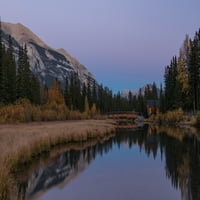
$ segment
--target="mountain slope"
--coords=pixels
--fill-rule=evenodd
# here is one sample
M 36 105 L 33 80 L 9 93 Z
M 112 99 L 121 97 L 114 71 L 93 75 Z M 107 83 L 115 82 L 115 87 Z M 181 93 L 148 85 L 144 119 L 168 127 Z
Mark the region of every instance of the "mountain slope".
M 81 64 L 79 62 L 63 49 L 59 49 L 57 50 L 50 47 L 46 44 L 37 36 L 30 30 L 26 27 L 19 23 L 15 24 L 2 22 L 3 40 L 4 43 L 7 47 L 7 41 L 8 35 L 11 35 L 13 39 L 14 50 L 14 54 L 17 60 L 17 54 L 19 45 L 21 46 L 26 44 L 27 48 L 27 53 L 29 58 L 30 66 L 31 71 L 39 78 L 41 82 L 42 82 L 48 86 L 50 86 L 53 80 L 57 78 L 61 84 L 61 87 L 64 87 L 65 82 L 65 78 L 70 76 L 71 73 L 75 72 L 78 74 L 79 78 L 82 83 L 87 83 L 88 79 L 94 80 L 94 78 L 90 72 Z

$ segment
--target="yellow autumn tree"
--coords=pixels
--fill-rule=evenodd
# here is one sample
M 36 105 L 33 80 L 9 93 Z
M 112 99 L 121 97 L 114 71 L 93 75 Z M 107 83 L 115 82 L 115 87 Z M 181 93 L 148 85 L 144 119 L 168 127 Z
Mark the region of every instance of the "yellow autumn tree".
M 97 111 L 96 104 L 93 104 L 91 110 L 91 116 L 95 116 L 97 113 Z
M 90 110 L 87 96 L 85 96 L 84 107 L 84 112 L 88 115 L 90 112 Z
M 176 78 L 176 79 L 180 84 L 182 93 L 186 95 L 187 93 L 188 95 L 189 89 L 189 82 L 187 70 L 186 65 L 184 58 L 184 56 L 182 50 L 180 50 L 178 61 L 177 72 L 178 72 Z
M 42 108 L 42 119 L 46 121 L 55 120 L 65 120 L 67 117 L 68 110 L 65 104 L 64 97 L 59 88 L 59 84 L 57 80 L 53 81 L 51 88 L 46 90 L 44 95 L 45 95 L 44 103 L 45 103 Z
M 49 104 L 55 102 L 57 104 L 64 104 L 64 97 L 62 93 L 61 93 L 59 88 L 59 84 L 57 80 L 54 80 L 50 89 L 47 90 L 46 99 L 46 103 Z

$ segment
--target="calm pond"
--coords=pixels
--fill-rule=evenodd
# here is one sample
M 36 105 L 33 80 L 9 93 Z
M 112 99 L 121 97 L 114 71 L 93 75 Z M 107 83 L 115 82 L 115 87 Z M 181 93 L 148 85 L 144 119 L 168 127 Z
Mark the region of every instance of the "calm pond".
M 185 129 L 171 128 L 153 127 L 155 128 L 145 127 L 139 130 L 118 130 L 115 136 L 102 143 L 92 143 L 87 145 L 84 149 L 78 150 L 67 150 L 48 157 L 37 161 L 37 163 L 21 175 L 16 176 L 16 188 L 18 195 L 18 199 L 35 200 L 103 200 L 200 200 L 200 141 L 197 133 L 191 135 L 190 130 Z

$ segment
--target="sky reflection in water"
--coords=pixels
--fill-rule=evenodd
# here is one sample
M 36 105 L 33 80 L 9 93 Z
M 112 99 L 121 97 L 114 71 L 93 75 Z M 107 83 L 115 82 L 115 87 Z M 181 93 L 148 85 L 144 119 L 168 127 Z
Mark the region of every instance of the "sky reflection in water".
M 103 144 L 99 144 L 89 147 L 82 151 L 77 151 L 73 150 L 61 154 L 56 161 L 52 162 L 52 160 L 46 168 L 40 168 L 40 174 L 36 168 L 26 181 L 28 186 L 25 192 L 26 199 L 53 200 L 57 199 L 62 200 L 100 200 L 104 199 L 113 200 L 130 199 L 151 200 L 195 200 L 199 199 L 200 187 L 199 189 L 200 179 L 199 143 L 195 136 L 188 136 L 180 137 L 178 130 L 168 130 L 168 135 L 159 129 L 149 130 L 148 129 L 132 132 L 118 132 L 115 138 L 111 139 Z M 29 187 L 35 184 L 41 187 Z

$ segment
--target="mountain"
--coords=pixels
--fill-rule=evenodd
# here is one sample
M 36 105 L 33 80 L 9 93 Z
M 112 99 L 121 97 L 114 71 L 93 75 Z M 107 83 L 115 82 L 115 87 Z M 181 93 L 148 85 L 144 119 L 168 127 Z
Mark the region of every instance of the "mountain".
M 30 68 L 33 73 L 38 77 L 40 81 L 48 86 L 50 86 L 53 80 L 57 78 L 60 83 L 62 88 L 64 87 L 66 77 L 70 78 L 69 77 L 71 73 L 76 72 L 79 78 L 82 83 L 87 83 L 88 80 L 94 80 L 93 76 L 83 65 L 79 63 L 79 61 L 71 56 L 68 52 L 63 49 L 54 49 L 50 47 L 46 44 L 36 35 L 33 32 L 23 25 L 19 23 L 15 24 L 10 23 L 2 22 L 3 42 L 7 48 L 8 44 L 8 35 L 12 35 L 13 41 L 14 55 L 17 61 L 18 55 L 18 50 L 19 46 L 24 46 L 26 43 L 27 49 L 27 53 L 29 58 Z
M 141 93 L 144 97 L 145 91 L 145 90 L 149 85 L 150 90 L 152 90 L 153 85 L 151 84 L 147 84 L 145 85 L 141 88 L 137 90 L 129 90 L 125 89 L 121 91 L 121 96 L 125 98 L 129 98 L 128 97 L 129 92 L 131 92 L 133 96 L 136 96 L 136 98 L 139 94 L 140 89 L 141 91 Z M 159 96 L 160 92 L 160 90 L 158 87 L 157 89 L 157 93 Z

